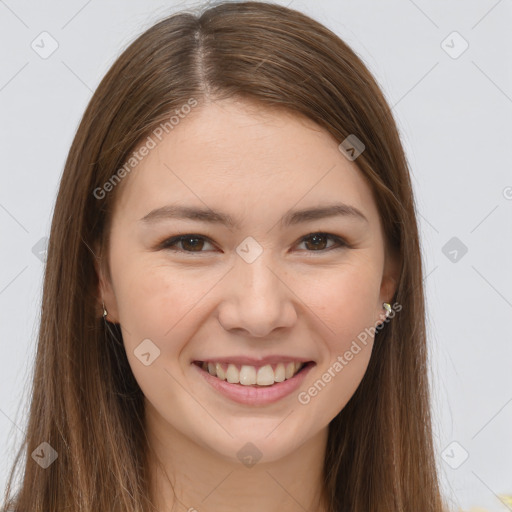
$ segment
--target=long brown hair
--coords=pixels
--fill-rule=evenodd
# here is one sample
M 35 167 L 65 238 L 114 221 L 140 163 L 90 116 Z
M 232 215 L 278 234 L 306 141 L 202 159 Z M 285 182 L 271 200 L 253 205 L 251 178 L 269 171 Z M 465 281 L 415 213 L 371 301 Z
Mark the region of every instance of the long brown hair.
M 119 325 L 104 323 L 99 312 L 97 263 L 106 268 L 110 219 L 120 186 L 105 194 L 98 193 L 148 136 L 193 97 L 198 103 L 233 97 L 255 101 L 263 106 L 286 109 L 315 121 L 341 143 L 352 133 L 365 144 L 365 149 L 355 162 L 372 187 L 385 231 L 386 243 L 401 256 L 401 271 L 394 299 L 403 308 L 378 334 L 366 375 L 350 401 L 330 423 L 324 471 L 324 484 L 330 512 L 441 512 L 444 508 L 438 480 L 431 425 L 421 254 L 413 194 L 408 166 L 390 108 L 376 82 L 358 56 L 334 33 L 302 13 L 277 5 L 260 2 L 224 2 L 199 12 L 180 12 L 163 19 L 137 38 L 118 58 L 100 84 L 89 103 L 72 144 L 63 173 L 53 215 L 44 281 L 41 322 L 33 377 L 27 433 L 10 474 L 4 506 L 19 512 L 76 511 L 87 512 L 110 511 L 140 512 L 154 510 L 150 501 L 143 396 L 127 361 Z M 59 456 L 46 470 L 31 456 L 46 441 Z M 22 459 L 22 474 L 15 498 L 11 494 L 16 469 Z

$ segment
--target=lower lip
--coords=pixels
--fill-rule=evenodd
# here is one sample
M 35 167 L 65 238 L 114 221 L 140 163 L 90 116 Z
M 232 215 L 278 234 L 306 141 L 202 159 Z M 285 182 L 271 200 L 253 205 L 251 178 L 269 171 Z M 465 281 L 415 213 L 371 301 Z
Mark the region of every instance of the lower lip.
M 192 364 L 204 379 L 216 390 L 225 396 L 238 403 L 252 405 L 264 405 L 276 402 L 294 392 L 300 386 L 311 369 L 316 364 L 313 362 L 308 362 L 298 373 L 291 378 L 279 383 L 276 383 L 270 386 L 257 387 L 253 386 L 246 386 L 238 383 L 234 384 L 228 382 L 211 375 L 196 364 Z

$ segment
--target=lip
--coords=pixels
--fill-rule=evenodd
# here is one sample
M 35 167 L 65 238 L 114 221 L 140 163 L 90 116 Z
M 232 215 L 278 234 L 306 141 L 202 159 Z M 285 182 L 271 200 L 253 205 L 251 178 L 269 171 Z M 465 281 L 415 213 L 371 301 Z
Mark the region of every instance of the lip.
M 300 371 L 291 378 L 282 382 L 268 386 L 260 387 L 229 383 L 211 375 L 196 364 L 192 363 L 191 365 L 208 384 L 216 391 L 235 402 L 243 404 L 256 406 L 274 403 L 293 393 L 303 382 L 308 373 L 317 364 L 310 360 Z
M 310 359 L 280 355 L 271 356 L 256 358 L 238 356 L 230 357 L 219 357 L 215 356 L 211 358 L 204 358 L 200 360 L 191 361 L 193 362 L 204 361 L 225 364 L 245 365 L 258 367 L 268 365 L 266 364 L 274 365 L 272 364 L 295 362 L 306 363 L 310 361 Z

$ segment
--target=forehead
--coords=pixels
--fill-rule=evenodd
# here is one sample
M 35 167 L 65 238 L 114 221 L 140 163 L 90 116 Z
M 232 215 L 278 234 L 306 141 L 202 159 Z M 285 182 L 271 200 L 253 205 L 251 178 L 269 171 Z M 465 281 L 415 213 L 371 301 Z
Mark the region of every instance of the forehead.
M 138 220 L 152 209 L 178 202 L 228 211 L 234 214 L 253 212 L 260 215 L 273 211 L 336 202 L 344 202 L 364 211 L 367 217 L 378 217 L 370 186 L 355 163 L 344 157 L 338 149 L 338 141 L 313 121 L 284 110 L 272 110 L 252 103 L 229 100 L 224 100 L 197 107 L 156 144 L 127 177 L 117 201 L 115 212 Z

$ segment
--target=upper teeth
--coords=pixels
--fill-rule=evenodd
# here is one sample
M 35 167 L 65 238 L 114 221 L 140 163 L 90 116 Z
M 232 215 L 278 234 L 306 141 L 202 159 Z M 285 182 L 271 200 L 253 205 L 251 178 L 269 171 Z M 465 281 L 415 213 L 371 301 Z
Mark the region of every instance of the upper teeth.
M 237 365 L 229 364 L 228 365 L 214 362 L 202 362 L 202 368 L 222 380 L 226 380 L 230 383 L 239 383 L 243 385 L 269 385 L 289 379 L 295 375 L 304 364 L 300 362 L 279 363 L 273 367 L 272 365 L 266 365 L 258 368 L 250 365 L 243 365 L 239 368 Z

